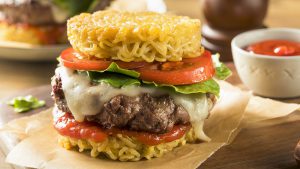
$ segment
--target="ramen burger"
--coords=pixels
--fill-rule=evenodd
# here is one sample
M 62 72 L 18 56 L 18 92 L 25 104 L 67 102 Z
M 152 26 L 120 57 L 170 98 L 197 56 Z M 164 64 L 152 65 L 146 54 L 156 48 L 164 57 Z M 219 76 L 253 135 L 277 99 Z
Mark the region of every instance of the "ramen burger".
M 69 17 L 79 13 L 83 11 L 87 11 L 91 7 L 92 0 L 87 0 L 83 1 L 79 0 L 0 0 L 0 40 L 7 41 L 13 41 L 20 42 L 37 45 L 45 45 L 54 44 L 67 43 L 66 22 Z M 94 3 L 97 10 L 102 10 L 110 4 L 110 0 L 101 0 Z
M 69 19 L 67 23 L 67 29 L 68 37 L 72 47 L 62 52 L 59 59 L 60 63 L 52 80 L 52 95 L 55 101 L 55 107 L 53 112 L 54 122 L 54 127 L 60 135 L 59 143 L 63 148 L 81 151 L 89 150 L 91 157 L 104 156 L 113 160 L 128 161 L 135 161 L 159 157 L 177 147 L 183 146 L 188 143 L 197 143 L 210 140 L 203 130 L 203 125 L 219 94 L 219 86 L 214 77 L 224 78 L 231 73 L 224 64 L 218 62 L 218 58 L 212 59 L 211 53 L 201 46 L 200 21 L 186 17 L 148 12 L 141 12 L 135 13 L 111 11 L 102 11 L 91 14 L 84 13 Z
M 61 9 L 53 3 L 51 3 L 46 0 L 4 0 L 0 2 L 0 40 L 22 42 L 32 44 L 46 44 L 67 43 L 65 24 L 62 24 L 67 20 L 66 12 L 62 9 Z

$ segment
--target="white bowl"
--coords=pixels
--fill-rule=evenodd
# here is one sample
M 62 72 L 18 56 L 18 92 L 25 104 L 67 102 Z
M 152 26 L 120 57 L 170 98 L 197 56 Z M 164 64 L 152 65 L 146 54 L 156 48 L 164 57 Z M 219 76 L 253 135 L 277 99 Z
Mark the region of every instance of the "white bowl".
M 300 29 L 280 28 L 270 28 L 268 29 L 260 29 L 246 32 L 238 35 L 232 40 L 231 44 L 234 63 L 236 67 L 238 73 L 243 83 L 256 94 L 267 97 L 276 98 L 289 98 L 296 97 L 300 96 L 300 56 L 282 57 L 263 55 L 251 53 L 243 49 L 247 46 L 257 42 L 265 40 L 278 39 L 290 40 L 300 42 Z

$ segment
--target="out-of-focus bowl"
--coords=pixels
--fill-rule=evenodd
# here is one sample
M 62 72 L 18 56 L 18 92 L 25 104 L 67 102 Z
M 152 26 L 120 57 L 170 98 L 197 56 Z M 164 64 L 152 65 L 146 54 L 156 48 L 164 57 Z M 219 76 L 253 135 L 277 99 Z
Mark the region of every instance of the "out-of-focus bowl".
M 280 57 L 266 55 L 262 55 L 249 52 L 243 49 L 247 46 L 260 41 L 276 39 L 290 40 L 293 41 L 300 42 L 300 29 L 282 28 L 271 28 L 267 29 L 260 29 L 246 32 L 238 35 L 232 40 L 231 44 L 234 63 L 236 67 L 238 73 L 243 83 L 256 94 L 267 97 L 276 98 L 289 98 L 296 97 L 300 96 L 300 56 Z

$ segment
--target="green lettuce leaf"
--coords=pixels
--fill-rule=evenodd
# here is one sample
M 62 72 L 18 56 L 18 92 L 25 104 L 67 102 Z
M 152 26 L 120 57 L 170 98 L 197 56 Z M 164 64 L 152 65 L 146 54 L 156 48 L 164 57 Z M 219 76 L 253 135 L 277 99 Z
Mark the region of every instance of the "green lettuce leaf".
M 222 63 L 220 67 L 216 67 L 216 75 L 215 73 L 216 78 L 221 79 L 219 80 L 224 80 L 228 78 L 228 77 L 232 75 L 232 73 L 230 69 L 224 64 Z
M 141 85 L 140 81 L 138 79 L 130 77 L 120 74 L 107 72 L 101 73 L 97 72 L 93 72 L 89 71 L 88 74 L 88 75 L 93 82 L 95 82 L 99 83 L 103 82 L 107 83 L 116 88 L 120 88 L 125 86 L 134 85 Z
M 157 84 L 153 82 L 148 82 L 144 81 L 142 82 L 149 85 L 153 85 L 157 87 L 162 87 L 171 89 L 175 91 L 176 92 L 183 94 L 187 94 L 202 93 L 211 93 L 217 96 L 219 96 L 220 88 L 218 84 L 215 80 L 211 79 L 203 82 L 187 85 L 176 85 L 178 86 L 173 85 L 161 84 Z
M 230 76 L 232 75 L 232 73 L 230 69 L 223 63 L 219 61 L 220 55 L 218 54 L 214 54 L 216 55 L 212 55 L 212 58 L 215 69 L 216 70 L 215 77 L 221 80 L 225 80 L 226 79 Z
M 101 10 L 105 9 L 106 7 L 110 5 L 113 0 L 93 0 L 93 1 L 90 6 L 88 10 L 89 14 L 90 13 Z
M 39 100 L 36 98 L 30 95 L 24 97 L 20 96 L 12 99 L 8 104 L 14 107 L 14 111 L 18 113 L 26 112 L 27 111 L 41 107 L 45 106 L 45 101 L 41 100 Z
M 126 86 L 133 85 L 141 85 L 140 80 L 138 80 L 138 78 L 140 75 L 140 73 L 136 72 L 136 71 L 124 69 L 119 67 L 116 63 L 112 62 L 109 67 L 105 70 L 101 71 L 87 71 L 87 74 L 92 81 L 97 83 L 104 82 L 109 84 L 114 87 L 119 88 Z
M 69 15 L 72 16 L 80 13 L 85 12 L 89 9 L 91 5 L 94 1 L 95 0 L 53 0 L 53 3 L 60 8 L 68 11 Z
M 114 87 L 119 88 L 131 85 L 148 85 L 172 90 L 178 93 L 186 94 L 203 93 L 211 93 L 219 97 L 220 88 L 218 84 L 215 80 L 211 79 L 203 82 L 187 85 L 175 85 L 159 84 L 152 82 L 142 81 L 142 82 L 138 79 L 140 75 L 138 72 L 121 68 L 114 62 L 105 70 L 101 71 L 88 71 L 87 74 L 92 81 L 97 83 L 104 82 L 109 84 Z M 216 76 L 220 79 L 224 79 L 228 77 L 232 72 L 222 63 L 217 59 L 218 68 L 216 66 Z
M 112 62 L 109 67 L 105 70 L 101 71 L 95 71 L 100 73 L 109 72 L 117 73 L 129 76 L 134 78 L 138 78 L 140 75 L 140 73 L 136 72 L 138 71 L 124 69 L 119 67 L 115 62 Z

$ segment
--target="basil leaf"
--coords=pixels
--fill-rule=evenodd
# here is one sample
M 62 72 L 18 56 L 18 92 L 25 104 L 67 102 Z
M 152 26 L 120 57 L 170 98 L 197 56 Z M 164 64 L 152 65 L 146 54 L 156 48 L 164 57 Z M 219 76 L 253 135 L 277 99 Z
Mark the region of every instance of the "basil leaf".
M 214 54 L 216 55 L 212 55 L 212 58 L 213 62 L 216 72 L 215 74 L 216 78 L 221 79 L 219 80 L 224 80 L 228 78 L 228 77 L 232 75 L 232 73 L 230 69 L 223 63 L 219 61 L 219 59 L 220 55 L 218 54 Z
M 41 107 L 45 106 L 45 101 L 41 100 L 39 100 L 36 98 L 30 95 L 24 97 L 20 96 L 15 98 L 11 100 L 8 104 L 14 107 L 14 111 L 18 113 L 26 112 L 27 111 Z
M 144 81 L 142 82 L 149 85 L 153 85 L 156 87 L 165 87 L 173 90 L 176 92 L 184 94 L 204 93 L 211 93 L 217 96 L 219 96 L 220 88 L 218 84 L 215 80 L 211 79 L 203 82 L 187 85 L 180 85 L 174 86 L 176 85 L 161 84 L 157 84 L 154 82 L 148 82 Z
M 88 75 L 93 82 L 95 82 L 99 83 L 103 82 L 107 83 L 116 88 L 120 88 L 124 86 L 135 85 L 141 85 L 140 81 L 138 79 L 130 77 L 120 74 L 106 72 L 102 73 L 96 72 L 88 72 Z

